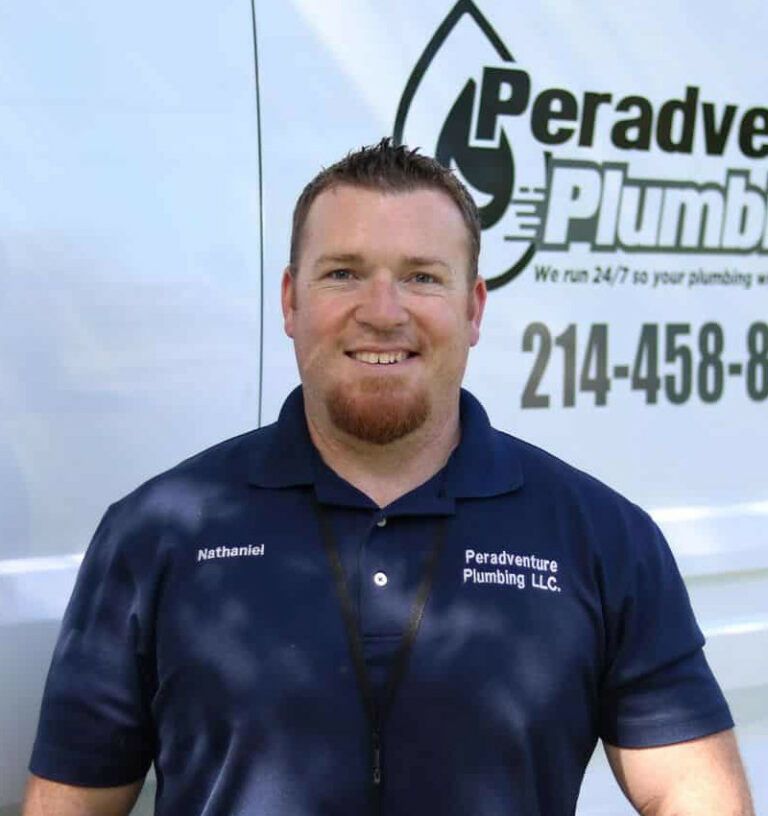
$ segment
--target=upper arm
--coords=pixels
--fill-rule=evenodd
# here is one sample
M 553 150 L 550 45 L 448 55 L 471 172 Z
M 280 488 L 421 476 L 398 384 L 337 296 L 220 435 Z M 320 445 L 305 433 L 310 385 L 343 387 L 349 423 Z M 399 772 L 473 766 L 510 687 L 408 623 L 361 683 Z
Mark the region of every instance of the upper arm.
M 148 538 L 127 525 L 128 510 L 114 504 L 103 518 L 83 560 L 71 598 L 64 615 L 45 686 L 37 733 L 29 766 L 32 773 L 44 779 L 62 780 L 83 787 L 123 787 L 145 776 L 151 765 L 155 749 L 151 702 L 156 687 L 151 614 L 156 566 L 142 572 L 144 548 L 149 547 Z M 135 524 L 142 519 L 134 514 Z
M 22 816 L 127 816 L 135 803 L 143 784 L 143 778 L 131 784 L 115 787 L 100 788 L 72 786 L 30 775 L 25 796 Z
M 700 816 L 754 816 L 747 784 L 733 731 L 728 730 L 686 742 L 647 748 L 622 748 L 605 743 L 604 747 L 613 772 L 626 796 L 640 813 L 649 815 L 678 814 L 696 814 Z

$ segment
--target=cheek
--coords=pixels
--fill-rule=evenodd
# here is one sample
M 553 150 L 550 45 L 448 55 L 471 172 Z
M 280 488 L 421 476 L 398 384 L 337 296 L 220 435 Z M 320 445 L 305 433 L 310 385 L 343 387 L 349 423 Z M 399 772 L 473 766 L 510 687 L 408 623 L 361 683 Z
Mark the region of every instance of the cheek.
M 294 313 L 293 327 L 294 331 L 293 337 L 298 351 L 307 359 L 320 355 L 326 350 L 337 345 L 340 341 L 343 325 L 335 311 L 330 309 L 309 309 L 305 306 Z
M 459 349 L 468 342 L 471 326 L 468 311 L 464 304 L 457 304 L 455 309 L 444 311 L 432 316 L 431 325 L 432 336 L 442 345 L 454 349 Z

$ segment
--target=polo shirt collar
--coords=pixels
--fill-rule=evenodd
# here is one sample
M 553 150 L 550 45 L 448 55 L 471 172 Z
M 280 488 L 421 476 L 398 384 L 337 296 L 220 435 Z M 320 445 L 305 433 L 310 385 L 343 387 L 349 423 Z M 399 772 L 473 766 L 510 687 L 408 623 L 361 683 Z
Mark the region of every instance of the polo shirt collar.
M 515 438 L 492 428 L 483 406 L 467 391 L 462 388 L 460 399 L 461 439 L 438 479 L 434 479 L 436 500 L 488 497 L 510 492 L 523 485 L 523 474 Z M 341 486 L 351 487 L 334 473 L 324 474 L 322 469 L 329 470 L 322 461 L 311 440 L 305 419 L 303 393 L 300 385 L 289 394 L 280 412 L 277 422 L 262 431 L 267 434 L 266 445 L 262 436 L 250 452 L 249 469 L 249 482 L 261 487 L 280 488 L 315 484 L 319 500 L 349 505 L 351 494 Z M 368 497 L 352 488 L 359 496 L 352 504 L 368 507 L 375 506 Z M 441 512 L 435 506 L 431 512 Z M 399 498 L 392 506 L 401 503 Z
M 289 394 L 280 411 L 277 422 L 264 428 L 257 434 L 250 454 L 249 469 L 249 482 L 260 487 L 271 488 L 282 488 L 314 484 L 313 458 L 316 454 L 306 423 L 302 387 L 298 386 Z M 262 434 L 266 435 L 266 442 Z
M 457 498 L 475 498 L 490 497 L 511 492 L 522 486 L 524 480 L 517 439 L 493 428 L 483 407 L 471 393 L 462 388 L 460 398 L 461 441 L 449 459 L 445 468 L 445 490 L 447 495 Z

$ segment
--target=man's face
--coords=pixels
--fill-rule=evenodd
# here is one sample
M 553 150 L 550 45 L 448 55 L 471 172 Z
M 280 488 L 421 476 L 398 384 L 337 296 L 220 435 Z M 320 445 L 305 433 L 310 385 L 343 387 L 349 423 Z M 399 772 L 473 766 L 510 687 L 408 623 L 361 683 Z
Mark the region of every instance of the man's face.
M 487 291 L 482 278 L 469 282 L 469 235 L 459 210 L 447 194 L 429 188 L 393 194 L 342 184 L 322 192 L 313 203 L 304 226 L 298 269 L 293 277 L 287 269 L 282 280 L 282 302 L 286 333 L 293 338 L 309 416 L 370 443 L 385 444 L 404 436 L 430 421 L 443 422 L 455 408 L 470 346 L 476 344 Z

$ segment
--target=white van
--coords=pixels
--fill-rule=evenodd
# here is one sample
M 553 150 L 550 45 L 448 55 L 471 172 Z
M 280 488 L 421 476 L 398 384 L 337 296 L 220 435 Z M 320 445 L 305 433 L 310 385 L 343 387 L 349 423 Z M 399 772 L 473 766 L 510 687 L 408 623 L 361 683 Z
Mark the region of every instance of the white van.
M 546 3 L 331 0 L 106 3 L 101 0 L 29 0 L 5 4 L 0 15 L 0 605 L 0 816 L 18 813 L 43 685 L 60 619 L 83 551 L 105 507 L 147 478 L 211 443 L 272 420 L 298 376 L 280 318 L 278 282 L 287 257 L 291 209 L 305 181 L 349 150 L 390 135 L 450 163 L 476 194 L 485 225 L 481 272 L 492 286 L 483 339 L 472 355 L 467 382 L 498 425 L 588 470 L 651 511 L 671 542 L 708 641 L 707 654 L 731 704 L 758 811 L 768 807 L 768 635 L 768 237 L 766 195 L 768 140 L 763 57 L 768 8 L 764 2 L 676 4 Z M 631 813 L 597 750 L 577 810 L 585 816 Z M 151 813 L 151 779 L 135 812 Z

